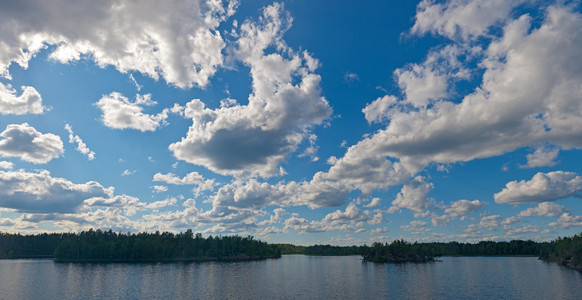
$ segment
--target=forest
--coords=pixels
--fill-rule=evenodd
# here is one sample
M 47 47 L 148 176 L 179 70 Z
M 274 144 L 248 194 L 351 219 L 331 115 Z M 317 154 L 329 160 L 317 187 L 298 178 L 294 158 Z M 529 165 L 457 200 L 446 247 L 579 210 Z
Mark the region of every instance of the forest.
M 198 232 L 195 236 L 191 230 L 177 234 L 166 232 L 127 234 L 92 229 L 78 233 L 27 235 L 0 233 L 0 258 L 17 258 L 54 257 L 55 261 L 146 261 L 213 260 L 243 260 L 273 258 L 280 257 L 281 251 L 277 246 L 255 239 L 251 236 L 244 237 L 236 236 L 209 236 L 205 238 Z
M 553 241 L 546 247 L 542 248 L 539 258 L 545 261 L 554 262 L 573 268 L 577 269 L 582 271 L 582 233 L 569 237 L 559 238 Z
M 375 243 L 370 246 L 343 246 L 323 245 L 301 246 L 290 244 L 271 244 L 255 239 L 251 236 L 209 236 L 205 238 L 199 233 L 194 234 L 191 230 L 175 234 L 170 232 L 140 233 L 120 233 L 90 229 L 79 233 L 47 233 L 32 235 L 0 233 L 0 258 L 53 258 L 57 261 L 164 261 L 197 260 L 242 260 L 276 258 L 284 254 L 296 254 L 329 256 L 350 255 L 361 255 L 364 261 L 379 262 L 414 262 L 431 261 L 440 256 L 536 256 L 545 261 L 554 262 L 577 269 L 582 269 L 582 234 L 560 238 L 550 242 L 539 242 L 518 240 L 506 241 L 483 241 L 476 243 L 447 242 L 413 243 L 402 240 L 396 240 L 390 243 Z

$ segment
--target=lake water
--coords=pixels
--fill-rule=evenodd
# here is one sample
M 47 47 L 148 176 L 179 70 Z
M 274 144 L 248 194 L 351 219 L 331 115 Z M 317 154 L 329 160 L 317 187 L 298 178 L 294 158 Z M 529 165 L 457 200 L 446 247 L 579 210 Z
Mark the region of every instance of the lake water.
M 56 263 L 51 260 L 0 260 L 0 299 L 384 299 L 582 299 L 582 273 L 554 264 L 542 262 L 532 257 L 443 257 L 440 262 L 413 264 L 380 264 L 363 262 L 359 256 L 333 257 L 286 255 L 279 259 L 243 262 L 164 263 L 140 264 L 110 263 Z

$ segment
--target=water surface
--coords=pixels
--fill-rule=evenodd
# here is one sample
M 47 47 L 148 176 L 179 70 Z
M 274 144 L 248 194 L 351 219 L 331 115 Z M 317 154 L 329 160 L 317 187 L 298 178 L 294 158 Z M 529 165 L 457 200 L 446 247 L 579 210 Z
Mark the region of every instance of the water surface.
M 412 264 L 380 264 L 363 262 L 360 256 L 330 257 L 295 255 L 286 255 L 279 259 L 244 262 L 160 263 L 129 264 L 125 263 L 56 263 L 51 260 L 0 260 L 0 299 L 456 299 L 582 299 L 582 273 L 554 264 L 542 262 L 532 257 L 443 257 L 440 262 Z

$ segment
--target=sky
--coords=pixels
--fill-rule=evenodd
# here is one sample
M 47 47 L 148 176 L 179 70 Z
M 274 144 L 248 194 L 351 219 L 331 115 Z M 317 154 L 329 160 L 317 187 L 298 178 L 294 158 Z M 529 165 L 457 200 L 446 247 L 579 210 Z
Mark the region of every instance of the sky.
M 0 233 L 75 232 L 94 228 L 119 232 L 192 231 L 208 235 L 249 235 L 273 243 L 353 245 L 402 239 L 413 241 L 549 240 L 582 232 L 582 10 L 580 1 L 557 0 L 341 1 L 131 0 L 83 1 L 8 0 L 0 2 Z

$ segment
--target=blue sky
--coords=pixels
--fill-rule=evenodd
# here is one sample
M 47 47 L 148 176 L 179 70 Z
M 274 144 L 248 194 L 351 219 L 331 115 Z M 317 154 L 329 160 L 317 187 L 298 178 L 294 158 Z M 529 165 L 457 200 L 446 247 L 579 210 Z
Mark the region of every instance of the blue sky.
M 361 244 L 401 238 L 420 241 L 547 240 L 580 232 L 582 225 L 582 163 L 582 12 L 579 1 L 492 0 L 411 1 L 294 1 L 281 2 L 259 1 L 52 1 L 28 0 L 2 2 L 0 11 L 0 231 L 28 233 L 77 231 L 98 228 L 120 231 L 183 231 L 189 228 L 205 235 L 250 234 L 269 242 Z

